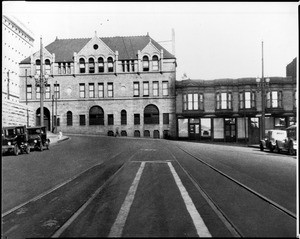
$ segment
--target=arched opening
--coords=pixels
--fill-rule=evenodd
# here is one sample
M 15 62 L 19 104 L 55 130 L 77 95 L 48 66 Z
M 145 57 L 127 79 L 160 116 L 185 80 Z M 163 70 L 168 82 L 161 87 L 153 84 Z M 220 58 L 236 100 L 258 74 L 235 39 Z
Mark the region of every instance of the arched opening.
M 121 136 L 127 136 L 127 132 L 124 130 L 121 131 Z
M 144 137 L 150 137 L 150 131 L 148 130 L 144 130 Z
M 98 60 L 98 71 L 100 72 L 104 72 L 104 59 L 101 57 L 99 57 Z
M 73 112 L 69 111 L 67 113 L 67 126 L 72 126 L 72 118 L 73 120 L 72 116 L 72 113 Z
M 149 71 L 149 60 L 148 56 L 143 56 L 143 71 Z
M 104 113 L 103 109 L 99 106 L 94 106 L 90 108 L 89 113 L 89 125 L 104 125 Z
M 94 59 L 93 58 L 89 58 L 89 73 L 95 73 L 95 66 Z
M 140 137 L 140 131 L 139 130 L 135 130 L 134 133 L 134 137 Z
M 44 124 L 42 125 L 46 126 L 46 130 L 49 131 L 50 129 L 50 112 L 48 108 L 44 107 L 43 110 L 44 108 Z M 40 109 L 39 107 L 36 111 L 36 126 L 40 126 L 41 125 L 40 116 Z
M 50 71 L 51 67 L 50 60 L 49 59 L 45 59 L 45 73 L 48 75 L 50 75 Z
M 112 57 L 108 57 L 107 61 L 108 63 L 108 72 L 114 72 L 113 59 Z
M 85 73 L 85 59 L 84 58 L 80 58 L 79 61 L 80 74 L 81 73 Z
M 159 133 L 159 131 L 158 130 L 154 130 L 153 134 L 153 138 L 160 138 Z
M 146 106 L 144 110 L 144 124 L 159 124 L 159 111 L 157 107 L 157 106 L 151 104 L 151 105 Z
M 158 62 L 158 56 L 154 55 L 152 58 L 152 70 L 154 71 L 158 71 L 159 69 L 158 65 L 159 67 Z
M 127 123 L 127 114 L 126 110 L 122 110 L 121 113 L 121 125 L 126 125 Z

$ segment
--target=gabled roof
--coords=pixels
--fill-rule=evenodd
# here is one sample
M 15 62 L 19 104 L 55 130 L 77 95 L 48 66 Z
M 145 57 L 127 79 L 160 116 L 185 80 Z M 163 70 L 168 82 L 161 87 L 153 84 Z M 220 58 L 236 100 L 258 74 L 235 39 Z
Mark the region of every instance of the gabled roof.
M 148 36 L 131 36 L 123 37 L 125 36 L 110 37 L 106 37 L 100 38 L 113 52 L 118 51 L 119 55 L 119 60 L 124 60 L 137 59 L 137 54 L 138 50 L 144 49 L 147 44 L 151 41 L 154 46 L 159 50 L 163 49 L 163 57 L 166 59 L 175 58 L 175 56 L 170 53 L 158 43 L 151 38 L 152 37 Z M 55 55 L 55 62 L 73 62 L 73 54 L 74 52 L 78 53 L 92 38 L 80 38 L 78 39 L 57 39 L 45 47 L 51 54 L 54 53 Z M 30 63 L 30 57 L 28 57 L 19 64 L 25 64 Z

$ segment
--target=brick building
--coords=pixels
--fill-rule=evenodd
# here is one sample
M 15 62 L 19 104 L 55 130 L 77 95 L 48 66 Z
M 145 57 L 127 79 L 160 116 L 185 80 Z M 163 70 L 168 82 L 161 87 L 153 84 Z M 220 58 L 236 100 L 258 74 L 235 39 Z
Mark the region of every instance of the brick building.
M 241 78 L 239 79 L 196 80 L 185 80 L 176 82 L 176 101 L 177 137 L 199 140 L 206 140 L 231 142 L 246 141 L 250 143 L 258 143 L 260 136 L 261 106 L 261 92 L 258 87 L 255 78 Z M 266 108 L 265 129 L 284 129 L 289 126 L 296 123 L 296 107 L 297 103 L 296 83 L 296 79 L 291 77 L 271 77 L 266 96 Z
M 56 129 L 66 133 L 85 133 L 105 135 L 111 135 L 117 131 L 120 135 L 161 138 L 166 134 L 173 136 L 176 134 L 175 122 L 175 96 L 176 58 L 148 35 L 144 36 L 114 37 L 99 37 L 95 34 L 93 38 L 71 39 L 58 39 L 43 48 L 43 63 L 40 62 L 40 52 L 36 52 L 20 63 L 20 81 L 21 87 L 20 102 L 26 102 L 34 108 L 37 126 L 40 122 L 39 116 L 40 110 L 40 87 L 36 85 L 34 76 L 40 73 L 40 66 L 44 67 L 42 71 L 50 76 L 45 86 L 44 99 L 44 123 L 49 130 L 57 125 Z M 25 81 L 25 70 L 29 77 Z
M 34 41 L 33 34 L 24 24 L 14 17 L 2 15 L 2 126 L 17 125 L 33 125 L 34 116 L 32 108 L 24 104 L 19 103 L 20 86 L 19 81 L 19 62 L 29 55 L 30 55 L 32 50 Z

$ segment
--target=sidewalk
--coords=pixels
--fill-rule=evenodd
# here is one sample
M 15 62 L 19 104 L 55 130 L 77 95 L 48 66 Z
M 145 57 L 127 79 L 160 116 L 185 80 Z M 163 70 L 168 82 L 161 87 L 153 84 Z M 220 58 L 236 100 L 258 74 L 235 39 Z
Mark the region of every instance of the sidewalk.
M 50 144 L 58 143 L 65 140 L 68 140 L 69 138 L 68 136 L 62 135 L 61 138 L 58 132 L 57 134 L 50 132 L 52 131 L 47 131 L 47 136 L 50 140 Z

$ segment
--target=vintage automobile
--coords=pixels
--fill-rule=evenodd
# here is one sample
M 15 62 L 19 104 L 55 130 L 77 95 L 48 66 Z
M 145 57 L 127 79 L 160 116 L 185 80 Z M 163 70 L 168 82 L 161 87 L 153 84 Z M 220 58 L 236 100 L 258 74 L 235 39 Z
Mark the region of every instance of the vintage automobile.
M 260 150 L 262 151 L 265 149 L 269 149 L 272 153 L 276 148 L 276 142 L 279 140 L 284 140 L 287 136 L 287 131 L 285 130 L 268 130 L 264 139 L 260 141 Z
M 30 152 L 30 148 L 28 142 L 28 137 L 27 133 L 26 126 L 11 126 L 7 127 L 3 127 L 2 130 L 2 154 L 6 153 L 7 152 L 11 153 L 11 151 L 14 155 L 18 155 L 20 152 L 29 154 Z
M 297 139 L 296 137 L 297 133 L 297 129 L 296 125 L 292 125 L 286 129 L 287 135 L 287 137 L 282 140 L 279 140 L 279 138 L 276 142 L 276 149 L 279 154 L 282 151 L 286 151 L 291 155 L 295 155 L 297 150 Z
M 47 138 L 47 134 L 46 127 L 44 126 L 41 127 L 39 126 L 35 127 L 31 127 L 27 128 L 28 134 L 28 140 L 30 148 L 35 149 L 39 149 L 37 150 L 43 151 L 43 147 L 46 147 L 46 149 L 49 149 L 50 144 L 50 140 Z

